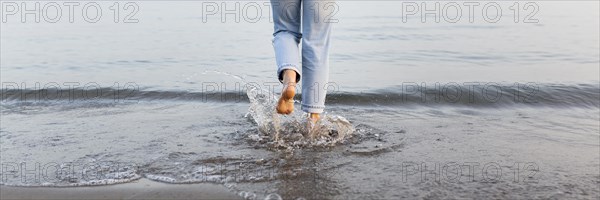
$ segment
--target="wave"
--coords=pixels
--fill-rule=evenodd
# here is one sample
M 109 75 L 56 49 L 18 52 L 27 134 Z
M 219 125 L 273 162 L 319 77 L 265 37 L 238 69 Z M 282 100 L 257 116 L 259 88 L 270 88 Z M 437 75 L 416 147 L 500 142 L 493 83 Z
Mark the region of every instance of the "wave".
M 405 84 L 405 85 L 365 91 L 330 91 L 327 95 L 326 105 L 378 106 L 406 106 L 435 105 L 489 107 L 504 107 L 518 105 L 532 106 L 600 108 L 600 86 L 595 84 L 532 84 L 498 85 L 492 84 L 467 86 L 456 84 L 451 84 L 428 86 L 424 86 L 416 84 Z M 212 92 L 177 91 L 141 89 L 126 89 L 104 88 L 89 90 L 77 88 L 68 90 L 64 89 L 43 89 L 39 90 L 23 89 L 7 89 L 0 92 L 2 104 L 24 103 L 75 102 L 137 102 L 170 101 L 213 102 L 246 103 L 250 102 L 245 90 L 234 91 Z M 296 99 L 301 101 L 301 95 L 297 94 Z

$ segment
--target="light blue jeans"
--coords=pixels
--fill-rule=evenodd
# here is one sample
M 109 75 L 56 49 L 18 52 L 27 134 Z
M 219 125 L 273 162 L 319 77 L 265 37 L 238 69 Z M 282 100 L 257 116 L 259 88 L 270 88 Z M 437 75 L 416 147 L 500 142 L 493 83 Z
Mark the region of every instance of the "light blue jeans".
M 271 0 L 274 25 L 274 32 L 273 45 L 275 50 L 276 62 L 278 67 L 277 74 L 280 81 L 282 81 L 283 70 L 289 69 L 294 70 L 297 74 L 297 82 L 302 81 L 302 98 L 301 109 L 306 112 L 313 113 L 322 113 L 325 107 L 326 89 L 329 73 L 329 57 L 330 37 L 332 21 L 327 18 L 333 9 L 331 5 L 334 1 L 314 0 Z M 302 45 L 301 52 L 299 46 L 301 40 Z M 298 71 L 300 65 L 303 72 Z

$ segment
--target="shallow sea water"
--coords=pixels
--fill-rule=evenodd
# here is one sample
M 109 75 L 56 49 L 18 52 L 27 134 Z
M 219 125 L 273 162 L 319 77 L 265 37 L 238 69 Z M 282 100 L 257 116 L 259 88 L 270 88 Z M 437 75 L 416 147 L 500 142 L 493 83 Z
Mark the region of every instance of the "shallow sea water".
M 309 130 L 303 113 L 298 109 L 290 117 L 274 114 L 274 105 L 280 87 L 275 77 L 273 52 L 270 42 L 272 26 L 266 19 L 256 23 L 222 23 L 216 17 L 203 24 L 200 13 L 201 2 L 153 2 L 138 2 L 140 23 L 126 24 L 103 21 L 99 23 L 1 23 L 1 60 L 2 98 L 0 122 L 1 184 L 17 186 L 82 186 L 126 183 L 142 178 L 174 184 L 209 182 L 222 185 L 243 198 L 254 199 L 294 199 L 505 198 L 595 199 L 600 195 L 600 158 L 599 11 L 598 2 L 539 2 L 539 24 L 525 24 L 504 20 L 500 23 L 402 23 L 399 12 L 401 2 L 339 1 L 339 21 L 334 30 L 330 79 L 336 84 L 328 95 L 326 112 L 320 124 Z M 73 83 L 80 84 L 74 89 L 67 88 Z M 296 106 L 302 101 L 298 94 Z

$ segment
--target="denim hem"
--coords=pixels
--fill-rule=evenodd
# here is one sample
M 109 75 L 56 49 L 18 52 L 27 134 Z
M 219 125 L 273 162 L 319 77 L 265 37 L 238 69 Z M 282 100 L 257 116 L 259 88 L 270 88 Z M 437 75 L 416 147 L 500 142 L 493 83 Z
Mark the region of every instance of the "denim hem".
M 320 113 L 324 112 L 324 108 L 326 107 L 322 106 L 313 106 L 309 105 L 301 104 L 301 110 L 305 111 L 303 112 L 312 113 Z

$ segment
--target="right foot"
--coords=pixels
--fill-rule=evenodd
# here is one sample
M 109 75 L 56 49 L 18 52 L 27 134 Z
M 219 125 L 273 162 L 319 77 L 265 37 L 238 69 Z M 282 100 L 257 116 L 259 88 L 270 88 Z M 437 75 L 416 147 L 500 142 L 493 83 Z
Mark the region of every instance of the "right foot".
M 281 96 L 277 104 L 276 111 L 280 114 L 289 114 L 293 112 L 294 110 L 294 101 L 293 99 L 295 95 L 296 85 L 296 72 L 292 70 L 285 70 L 283 75 L 283 84 L 284 84 Z
M 309 132 L 309 136 L 312 140 L 313 139 L 317 136 L 315 134 L 318 132 L 313 132 L 313 128 L 317 125 L 317 121 L 318 122 L 320 118 L 320 114 L 318 113 L 310 113 L 308 114 L 308 118 L 307 127 Z
M 316 124 L 317 122 L 320 118 L 320 114 L 318 113 L 309 113 L 309 119 L 311 123 Z

